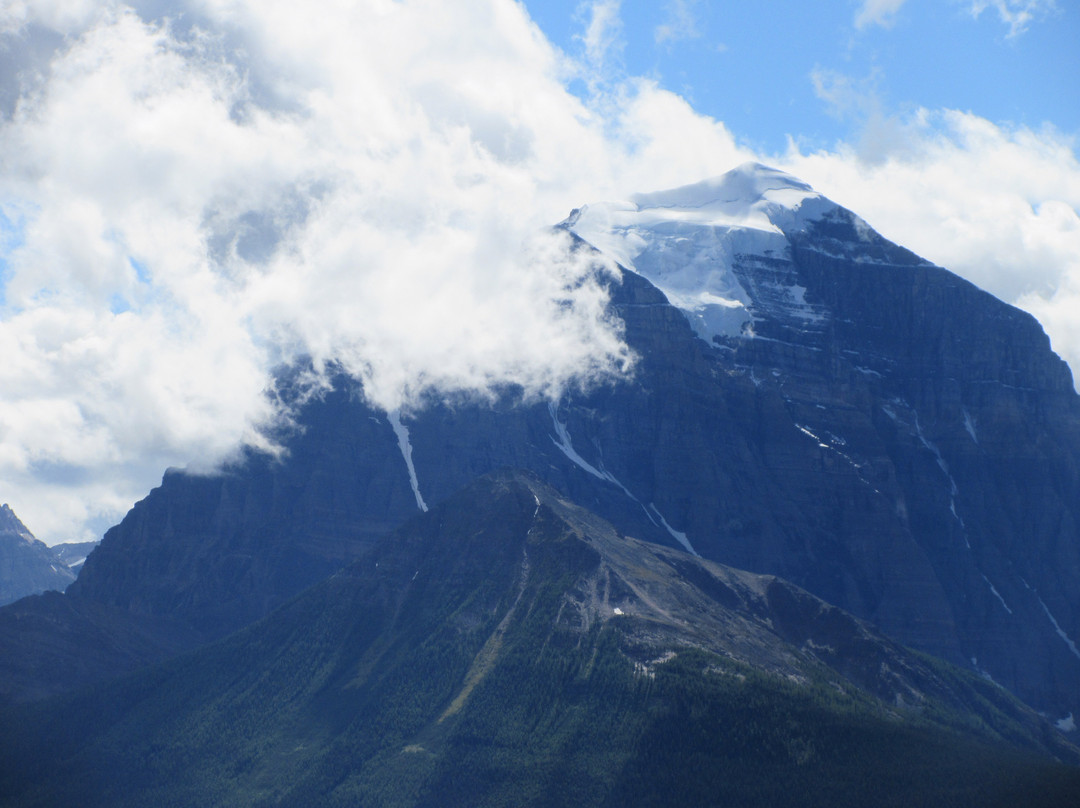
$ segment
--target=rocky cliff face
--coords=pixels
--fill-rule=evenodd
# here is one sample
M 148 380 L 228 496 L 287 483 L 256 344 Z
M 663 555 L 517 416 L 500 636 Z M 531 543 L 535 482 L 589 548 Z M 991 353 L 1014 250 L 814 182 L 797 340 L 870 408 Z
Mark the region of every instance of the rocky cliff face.
M 377 536 L 482 474 L 504 466 L 530 469 L 568 498 L 597 512 L 622 531 L 752 572 L 779 575 L 880 627 L 894 639 L 978 670 L 1057 719 L 1080 710 L 1080 405 L 1069 372 L 1034 319 L 881 238 L 862 221 L 790 179 L 744 167 L 733 185 L 722 180 L 686 192 L 652 195 L 603 218 L 618 236 L 605 243 L 629 267 L 611 288 L 612 305 L 639 360 L 632 378 L 552 403 L 522 403 L 511 389 L 500 402 L 438 401 L 393 420 L 369 407 L 348 380 L 305 408 L 282 461 L 253 457 L 214 478 L 172 473 L 106 537 L 66 596 L 132 613 L 181 620 L 206 639 L 250 621 L 370 547 Z M 586 208 L 563 225 L 605 246 Z M 682 266 L 707 279 L 706 294 L 694 298 Z M 738 204 L 726 195 L 734 188 L 753 197 Z M 700 197 L 722 190 L 718 208 Z
M 74 580 L 75 575 L 59 557 L 44 543 L 35 539 L 6 503 L 0 506 L 0 606 L 13 602 L 26 596 L 52 590 L 63 590 Z

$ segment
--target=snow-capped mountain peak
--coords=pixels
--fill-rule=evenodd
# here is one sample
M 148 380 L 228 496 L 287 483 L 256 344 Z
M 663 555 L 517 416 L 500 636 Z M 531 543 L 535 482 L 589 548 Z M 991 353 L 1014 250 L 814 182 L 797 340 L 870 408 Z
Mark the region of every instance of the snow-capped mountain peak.
M 698 334 L 709 342 L 715 335 L 732 336 L 751 333 L 750 325 L 761 312 L 755 310 L 756 296 L 747 288 L 746 273 L 737 271 L 736 264 L 747 265 L 746 256 L 772 261 L 786 259 L 791 234 L 804 230 L 807 226 L 840 208 L 794 176 L 752 161 L 718 177 L 678 188 L 630 196 L 626 201 L 591 204 L 574 211 L 563 225 L 628 269 L 645 276 L 685 313 Z M 768 296 L 789 314 L 810 322 L 820 319 L 820 312 L 805 304 L 800 286 L 790 285 L 782 289 L 771 289 Z
M 768 213 L 769 209 L 783 208 L 796 209 L 807 199 L 820 197 L 809 185 L 786 173 L 757 163 L 748 162 L 725 174 L 675 189 L 633 195 L 630 199 L 641 211 L 661 209 L 669 211 L 672 216 L 693 216 L 695 211 L 702 222 L 727 223 L 730 219 L 741 220 L 753 218 L 755 213 Z

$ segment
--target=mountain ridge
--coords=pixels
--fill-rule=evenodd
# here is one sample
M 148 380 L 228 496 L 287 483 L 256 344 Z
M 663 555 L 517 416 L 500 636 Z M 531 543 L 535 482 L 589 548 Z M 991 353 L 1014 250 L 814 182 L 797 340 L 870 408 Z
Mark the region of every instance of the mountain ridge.
M 1080 773 L 1027 756 L 1036 751 L 1075 761 L 1080 753 L 1000 688 L 902 649 L 858 621 L 781 580 L 732 570 L 678 551 L 631 539 L 526 473 L 506 470 L 486 476 L 406 523 L 362 558 L 226 640 L 124 680 L 71 697 L 17 708 L 14 717 L 44 728 L 38 740 L 0 734 L 0 804 L 137 805 L 167 794 L 173 805 L 203 804 L 594 805 L 668 805 L 677 793 L 768 806 L 784 788 L 792 805 L 824 805 L 848 798 L 899 806 L 917 795 L 951 795 L 955 805 L 1022 804 L 1037 795 L 1061 802 Z M 684 750 L 691 755 L 681 766 L 668 759 Z M 910 778 L 912 765 L 925 768 L 926 778 Z M 35 743 L 53 752 L 40 758 Z

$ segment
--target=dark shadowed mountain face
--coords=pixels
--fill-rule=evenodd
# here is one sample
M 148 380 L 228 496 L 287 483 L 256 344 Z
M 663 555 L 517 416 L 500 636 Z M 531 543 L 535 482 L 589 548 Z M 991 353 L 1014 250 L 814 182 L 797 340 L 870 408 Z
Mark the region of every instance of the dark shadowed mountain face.
M 0 805 L 203 805 L 598 806 L 730 804 L 746 806 L 1066 805 L 1080 786 L 1080 769 L 1052 762 L 1080 757 L 1045 721 L 990 682 L 899 646 L 860 621 L 780 579 L 741 572 L 675 550 L 629 538 L 527 474 L 506 472 L 483 478 L 374 545 L 365 557 L 312 588 L 254 626 L 190 655 L 75 697 L 9 709 L 0 719 Z
M 751 165 L 701 187 L 645 196 L 598 219 L 583 208 L 562 225 L 623 261 L 627 268 L 611 287 L 612 305 L 639 360 L 632 378 L 552 403 L 523 403 L 509 390 L 502 402 L 438 401 L 396 420 L 370 408 L 348 380 L 304 409 L 283 461 L 254 457 L 213 478 L 173 473 L 106 536 L 64 598 L 129 615 L 181 624 L 193 643 L 219 637 L 259 617 L 368 549 L 387 530 L 495 468 L 527 468 L 572 501 L 591 509 L 621 531 L 753 572 L 778 575 L 878 626 L 895 640 L 966 666 L 1000 683 L 1055 720 L 1080 712 L 1080 406 L 1070 375 L 1034 319 L 881 238 L 859 219 L 785 176 Z M 0 673 L 9 649 L 11 617 L 0 610 Z M 84 671 L 89 680 L 116 672 L 107 666 Z
M 53 590 L 62 591 L 75 579 L 75 575 L 53 550 L 33 536 L 6 503 L 0 506 L 0 606 L 8 604 L 26 596 Z

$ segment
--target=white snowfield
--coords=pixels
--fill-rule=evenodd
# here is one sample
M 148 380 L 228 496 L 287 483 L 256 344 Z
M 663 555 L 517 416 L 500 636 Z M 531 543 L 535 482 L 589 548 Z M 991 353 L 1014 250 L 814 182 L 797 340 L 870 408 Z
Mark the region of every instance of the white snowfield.
M 755 163 L 747 163 L 721 176 L 672 190 L 632 195 L 627 201 L 591 204 L 574 211 L 564 224 L 578 236 L 625 267 L 647 278 L 665 294 L 670 302 L 685 313 L 698 335 L 709 342 L 714 335 L 751 337 L 755 300 L 731 270 L 738 256 L 782 260 L 787 257 L 788 235 L 806 229 L 807 225 L 840 208 L 805 183 L 781 171 Z M 786 314 L 809 321 L 821 320 L 821 312 L 803 300 L 804 288 L 791 284 L 780 290 Z M 864 239 L 873 231 L 863 221 L 856 219 L 856 228 Z

